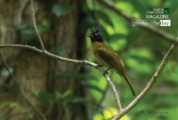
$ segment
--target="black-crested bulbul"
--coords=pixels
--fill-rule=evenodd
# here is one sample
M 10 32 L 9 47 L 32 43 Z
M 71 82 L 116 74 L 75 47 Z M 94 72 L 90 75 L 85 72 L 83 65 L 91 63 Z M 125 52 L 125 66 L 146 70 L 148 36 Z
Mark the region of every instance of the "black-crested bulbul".
M 129 86 L 132 91 L 134 97 L 135 95 L 135 93 L 131 84 L 126 74 L 124 63 L 122 62 L 116 52 L 114 51 L 104 43 L 103 39 L 100 33 L 99 34 L 99 30 L 97 27 L 96 30 L 92 33 L 89 34 L 90 40 L 91 38 L 92 46 L 92 50 L 96 60 L 100 65 L 103 65 L 109 68 L 105 71 L 107 72 L 110 69 L 114 69 L 117 73 L 125 79 Z

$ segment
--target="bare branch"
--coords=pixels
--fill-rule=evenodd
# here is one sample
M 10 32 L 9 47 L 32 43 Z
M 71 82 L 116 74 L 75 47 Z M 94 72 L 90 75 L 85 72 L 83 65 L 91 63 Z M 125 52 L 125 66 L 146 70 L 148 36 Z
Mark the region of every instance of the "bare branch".
M 9 69 L 5 62 L 3 58 L 3 56 L 0 50 L 0 56 L 2 60 L 2 62 L 5 67 L 9 73 L 12 79 L 16 85 L 22 95 L 27 103 L 36 113 L 41 119 L 42 120 L 47 120 L 42 113 L 35 108 L 35 106 L 33 106 L 33 105 L 28 99 L 25 92 L 24 91 L 18 83 L 17 81 Z
M 114 83 L 112 82 L 108 74 L 105 74 L 105 77 L 111 87 L 114 94 L 115 100 L 117 104 L 118 110 L 121 111 L 122 111 L 122 107 L 121 104 L 117 90 L 115 87 Z
M 36 48 L 36 47 L 25 45 L 11 44 L 2 44 L 4 45 L 0 45 L 0 48 L 12 47 L 13 49 L 13 47 L 16 48 L 22 48 L 29 49 L 36 52 L 42 53 L 43 51 Z
M 37 28 L 36 23 L 34 12 L 33 1 L 34 0 L 31 0 L 31 4 L 32 16 L 33 25 L 36 33 L 39 39 L 40 44 L 42 48 L 42 51 L 45 52 L 45 48 L 40 35 Z
M 178 45 L 178 39 L 176 39 L 176 37 L 163 31 L 152 26 L 148 26 L 144 25 L 140 24 L 142 25 L 138 25 L 142 28 L 144 28 L 144 29 L 156 34 L 161 37 L 166 39 L 167 40 L 172 43 L 177 43 Z M 103 0 L 97 0 L 97 1 L 105 6 L 116 13 L 120 16 L 121 16 L 127 20 L 129 22 L 131 22 L 133 20 L 139 20 L 135 18 L 136 17 L 131 16 L 128 14 L 124 12 L 118 8 L 117 8 L 113 5 L 109 3 L 107 2 L 109 1 Z
M 163 59 L 154 75 L 153 76 L 150 81 L 144 89 L 131 103 L 125 108 L 120 112 L 114 116 L 111 120 L 118 120 L 120 118 L 129 111 L 137 104 L 139 103 L 139 102 L 146 94 L 151 88 L 156 81 L 159 76 L 164 68 L 169 59 L 177 44 L 175 42 L 170 48 L 169 50 Z

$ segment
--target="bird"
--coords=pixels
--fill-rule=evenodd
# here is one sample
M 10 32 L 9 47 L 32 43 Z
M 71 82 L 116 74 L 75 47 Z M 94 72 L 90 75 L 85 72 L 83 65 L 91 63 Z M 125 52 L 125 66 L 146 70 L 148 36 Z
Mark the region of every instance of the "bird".
M 88 33 L 88 38 L 89 36 L 92 44 L 92 51 L 96 60 L 99 64 L 99 66 L 105 66 L 109 68 L 103 73 L 105 74 L 108 70 L 113 69 L 115 70 L 117 74 L 118 74 L 125 79 L 129 86 L 132 92 L 133 96 L 135 96 L 135 93 L 130 81 L 126 74 L 126 72 L 124 64 L 121 60 L 117 53 L 104 43 L 104 41 L 101 34 L 100 33 L 98 27 L 96 27 L 95 31 L 91 33 Z

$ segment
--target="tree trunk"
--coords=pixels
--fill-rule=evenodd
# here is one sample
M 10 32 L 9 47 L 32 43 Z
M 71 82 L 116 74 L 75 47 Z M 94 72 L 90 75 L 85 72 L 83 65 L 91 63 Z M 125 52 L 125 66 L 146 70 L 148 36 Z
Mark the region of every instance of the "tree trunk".
M 74 120 L 80 118 L 87 119 L 87 115 L 86 108 L 80 103 L 71 103 L 72 99 L 76 96 L 84 98 L 85 96 L 84 90 L 80 84 L 80 80 L 76 80 L 76 78 L 70 77 L 60 77 L 63 75 L 74 74 L 78 74 L 84 72 L 83 67 L 75 64 L 64 62 L 59 61 L 48 57 L 42 54 L 37 53 L 26 49 L 12 48 L 5 48 L 1 50 L 6 62 L 11 70 L 13 71 L 13 74 L 20 85 L 24 90 L 28 98 L 34 106 L 38 109 L 45 115 L 48 120 Z M 64 57 L 75 59 L 83 59 L 85 50 L 85 40 L 83 36 L 80 40 L 76 39 L 80 37 L 76 33 L 79 23 L 81 19 L 79 16 L 79 8 L 80 6 L 78 2 L 71 0 L 34 0 L 34 6 L 36 21 L 39 30 L 41 24 L 49 24 L 50 29 L 46 30 L 39 31 L 42 39 L 47 50 L 54 53 Z M 10 0 L 0 0 L 0 21 L 1 27 L 0 40 L 0 44 L 26 44 L 40 48 L 37 36 L 32 28 L 32 16 L 31 11 L 30 0 L 18 0 L 14 1 Z M 12 80 L 10 76 L 5 74 L 7 71 L 4 66 L 0 65 L 0 70 L 1 74 L 0 79 L 0 95 L 0 103 L 3 107 L 0 108 L 0 117 L 7 119 L 17 120 L 24 119 L 39 119 L 35 112 L 32 112 L 32 109 L 27 104 L 15 85 Z M 45 105 L 36 100 L 31 94 L 37 94 L 41 91 L 43 91 L 53 95 L 58 94 L 65 94 L 69 93 L 70 98 L 66 99 L 66 103 L 57 103 L 56 101 L 48 102 L 51 104 Z M 58 17 L 52 12 L 52 8 L 54 4 L 59 4 L 65 6 L 72 6 L 72 10 L 64 16 Z

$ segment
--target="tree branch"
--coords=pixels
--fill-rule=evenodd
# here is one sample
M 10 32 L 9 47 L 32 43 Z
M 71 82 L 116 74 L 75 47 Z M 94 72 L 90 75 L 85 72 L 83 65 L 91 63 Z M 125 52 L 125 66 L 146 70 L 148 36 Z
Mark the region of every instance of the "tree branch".
M 121 104 L 117 90 L 115 87 L 114 83 L 112 82 L 108 74 L 105 74 L 105 77 L 111 87 L 114 94 L 115 99 L 117 106 L 118 110 L 121 111 L 122 111 L 122 107 Z M 104 73 L 104 72 L 103 71 L 103 73 Z
M 18 83 L 17 81 L 9 69 L 5 62 L 3 58 L 3 56 L 0 50 L 0 56 L 2 60 L 2 63 L 9 73 L 13 81 L 16 85 L 22 95 L 27 103 L 35 112 L 36 114 L 37 112 L 37 114 L 41 119 L 42 120 L 47 120 L 42 113 L 35 108 L 35 106 L 33 106 L 33 105 L 28 99 L 24 91 Z
M 45 48 L 42 40 L 37 28 L 36 23 L 34 12 L 33 1 L 34 0 L 31 0 L 31 5 L 32 17 L 33 25 L 36 33 L 39 39 L 38 38 L 39 41 L 43 52 L 45 52 Z
M 156 34 L 161 37 L 169 41 L 169 42 L 178 44 L 178 39 L 174 36 L 163 31 L 159 29 L 152 26 L 148 26 L 144 25 L 140 24 L 142 25 L 138 25 L 142 28 L 144 28 L 144 29 Z M 109 9 L 113 11 L 120 16 L 121 16 L 127 20 L 129 22 L 131 22 L 133 20 L 138 20 L 138 19 L 124 12 L 118 8 L 111 4 L 105 0 L 97 0 L 98 2 L 105 6 Z
M 165 66 L 168 61 L 168 60 L 170 57 L 177 44 L 175 42 L 170 48 L 169 50 L 164 57 L 157 70 L 153 76 L 148 84 L 138 96 L 125 108 L 120 112 L 114 116 L 111 120 L 118 120 L 120 118 L 129 111 L 137 104 L 139 103 L 139 102 L 146 94 L 154 84 L 161 73 Z
M 13 48 L 20 48 L 29 49 L 36 52 L 42 53 L 43 51 L 38 49 L 35 47 L 27 45 L 11 44 L 2 44 L 4 45 L 0 45 L 0 48 L 12 47 Z

